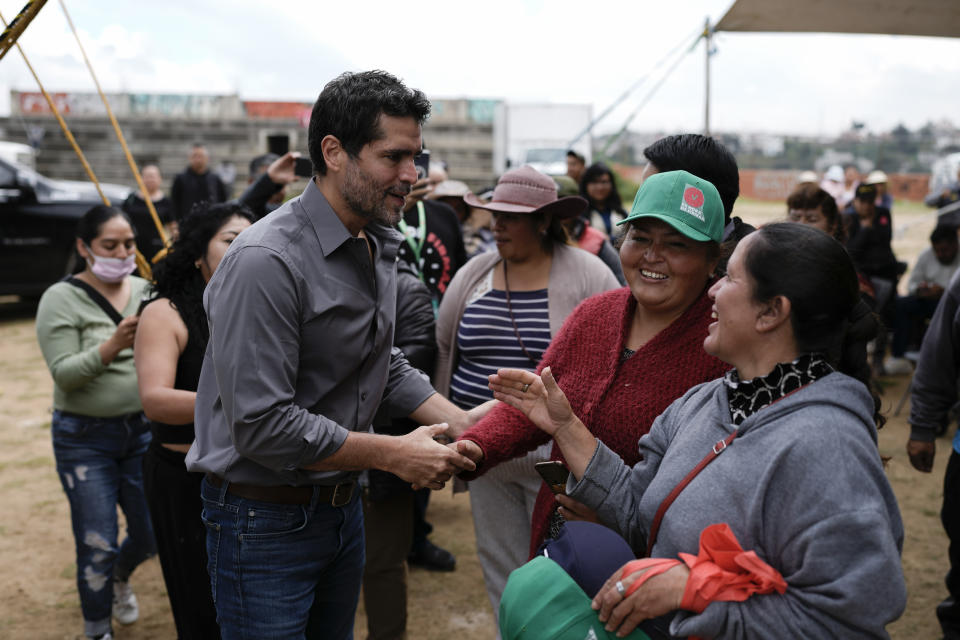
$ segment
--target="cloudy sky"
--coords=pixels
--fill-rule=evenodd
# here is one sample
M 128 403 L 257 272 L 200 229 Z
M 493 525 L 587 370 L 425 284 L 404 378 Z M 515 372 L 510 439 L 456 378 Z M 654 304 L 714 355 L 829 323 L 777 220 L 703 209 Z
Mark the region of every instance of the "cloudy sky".
M 289 0 L 279 3 L 250 0 L 168 0 L 158 3 L 93 0 L 65 0 L 101 81 L 107 91 L 182 93 L 239 93 L 244 99 L 313 100 L 325 82 L 345 70 L 384 68 L 433 97 L 503 98 L 512 101 L 591 102 L 597 115 L 641 76 L 649 80 L 599 126 L 601 132 L 619 129 L 659 76 L 656 65 L 671 49 L 693 37 L 707 17 L 718 21 L 733 0 L 635 1 L 581 0 L 488 0 L 483 3 L 431 0 L 391 2 Z M 912 128 L 947 117 L 960 126 L 960 39 L 867 35 L 823 35 L 719 33 L 712 62 L 712 126 L 713 130 L 835 135 L 857 119 L 874 131 L 886 131 L 901 122 Z M 50 0 L 20 41 L 48 90 L 94 90 L 58 2 Z M 641 131 L 699 131 L 703 127 L 704 55 L 702 43 L 682 60 L 652 99 L 639 112 L 630 128 Z M 37 89 L 16 50 L 0 61 L 0 113 L 9 112 L 9 89 Z M 4 19 L 12 19 L 24 0 L 0 0 Z

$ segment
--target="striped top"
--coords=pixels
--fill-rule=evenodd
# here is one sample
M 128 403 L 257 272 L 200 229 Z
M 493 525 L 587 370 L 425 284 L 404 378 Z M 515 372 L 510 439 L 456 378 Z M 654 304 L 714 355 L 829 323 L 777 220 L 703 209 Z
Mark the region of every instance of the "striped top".
M 493 393 L 488 387 L 487 377 L 503 367 L 519 368 L 534 371 L 536 365 L 524 353 L 516 337 L 507 307 L 505 291 L 492 289 L 466 305 L 457 333 L 458 363 L 451 380 L 450 400 L 460 408 L 469 409 L 491 399 Z M 524 346 L 532 357 L 539 361 L 551 341 L 548 311 L 548 289 L 531 291 L 510 292 L 512 313 Z

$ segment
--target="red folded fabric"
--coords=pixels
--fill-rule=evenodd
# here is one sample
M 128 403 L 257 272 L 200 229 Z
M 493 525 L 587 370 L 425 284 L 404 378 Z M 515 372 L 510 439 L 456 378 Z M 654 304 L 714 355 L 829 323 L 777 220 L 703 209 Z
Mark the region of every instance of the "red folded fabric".
M 761 559 L 754 551 L 744 551 L 728 525 L 723 522 L 706 527 L 701 534 L 698 556 L 680 552 L 680 557 L 690 570 L 680 608 L 700 613 L 713 601 L 743 601 L 755 594 L 785 593 L 787 584 L 779 572 Z
M 785 593 L 787 584 L 780 573 L 762 560 L 752 551 L 744 551 L 728 525 L 723 522 L 706 527 L 701 534 L 698 555 L 679 553 L 680 558 L 690 571 L 680 608 L 700 613 L 713 601 L 743 601 L 753 594 Z M 625 597 L 630 595 L 649 579 L 681 564 L 680 560 L 665 558 L 646 558 L 632 561 L 625 566 L 621 574 L 621 580 L 639 571 L 646 571 L 625 590 Z

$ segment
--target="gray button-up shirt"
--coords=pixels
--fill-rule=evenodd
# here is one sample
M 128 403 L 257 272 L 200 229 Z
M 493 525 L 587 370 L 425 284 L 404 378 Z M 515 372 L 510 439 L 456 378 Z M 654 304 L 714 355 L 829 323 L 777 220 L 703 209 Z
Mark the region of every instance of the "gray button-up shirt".
M 407 415 L 435 392 L 423 374 L 409 365 L 399 350 L 392 348 L 396 300 L 396 253 L 402 237 L 394 229 L 372 222 L 364 229 L 373 247 L 373 262 L 365 241 L 350 234 L 312 180 L 301 196 L 290 201 L 240 234 L 230 247 L 206 289 L 203 299 L 211 331 L 194 406 L 196 439 L 186 458 L 188 470 L 219 474 L 231 481 L 268 486 L 283 485 L 332 484 L 355 477 L 356 472 L 308 471 L 302 468 L 335 453 L 351 431 L 368 431 L 381 399 L 392 415 Z

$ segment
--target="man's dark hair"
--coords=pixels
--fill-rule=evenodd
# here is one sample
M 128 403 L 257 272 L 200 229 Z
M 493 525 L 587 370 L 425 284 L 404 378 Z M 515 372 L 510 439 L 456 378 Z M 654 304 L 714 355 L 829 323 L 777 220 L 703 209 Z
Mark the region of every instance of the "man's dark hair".
M 827 192 L 815 184 L 801 184 L 789 195 L 786 202 L 788 209 L 805 210 L 819 209 L 828 222 L 829 226 L 834 230 L 833 237 L 843 244 L 846 238 L 846 233 L 841 215 L 838 210 L 835 199 Z
M 571 149 L 567 151 L 566 156 L 574 158 L 582 164 L 585 164 L 585 157 L 581 154 Z
M 737 163 L 731 152 L 721 143 L 713 138 L 698 134 L 681 134 L 662 138 L 643 150 L 643 155 L 661 172 L 684 170 L 713 184 L 719 193 L 725 212 L 725 223 L 729 222 L 735 201 L 739 195 L 739 173 Z
M 327 170 L 320 143 L 327 134 L 335 136 L 350 156 L 356 157 L 365 145 L 384 136 L 379 125 L 381 114 L 396 117 L 411 117 L 422 125 L 430 114 L 430 103 L 422 91 L 409 89 L 398 79 L 385 71 L 376 70 L 357 73 L 343 73 L 325 86 L 313 107 L 308 134 L 308 147 L 310 158 L 318 174 L 325 175 Z
M 261 168 L 267 167 L 280 157 L 274 153 L 267 153 L 256 156 L 249 162 L 249 175 L 252 177 L 258 174 Z
M 932 232 L 929 238 L 931 244 L 935 244 L 946 241 L 956 243 L 958 242 L 957 231 L 956 227 L 949 225 L 938 225 Z

